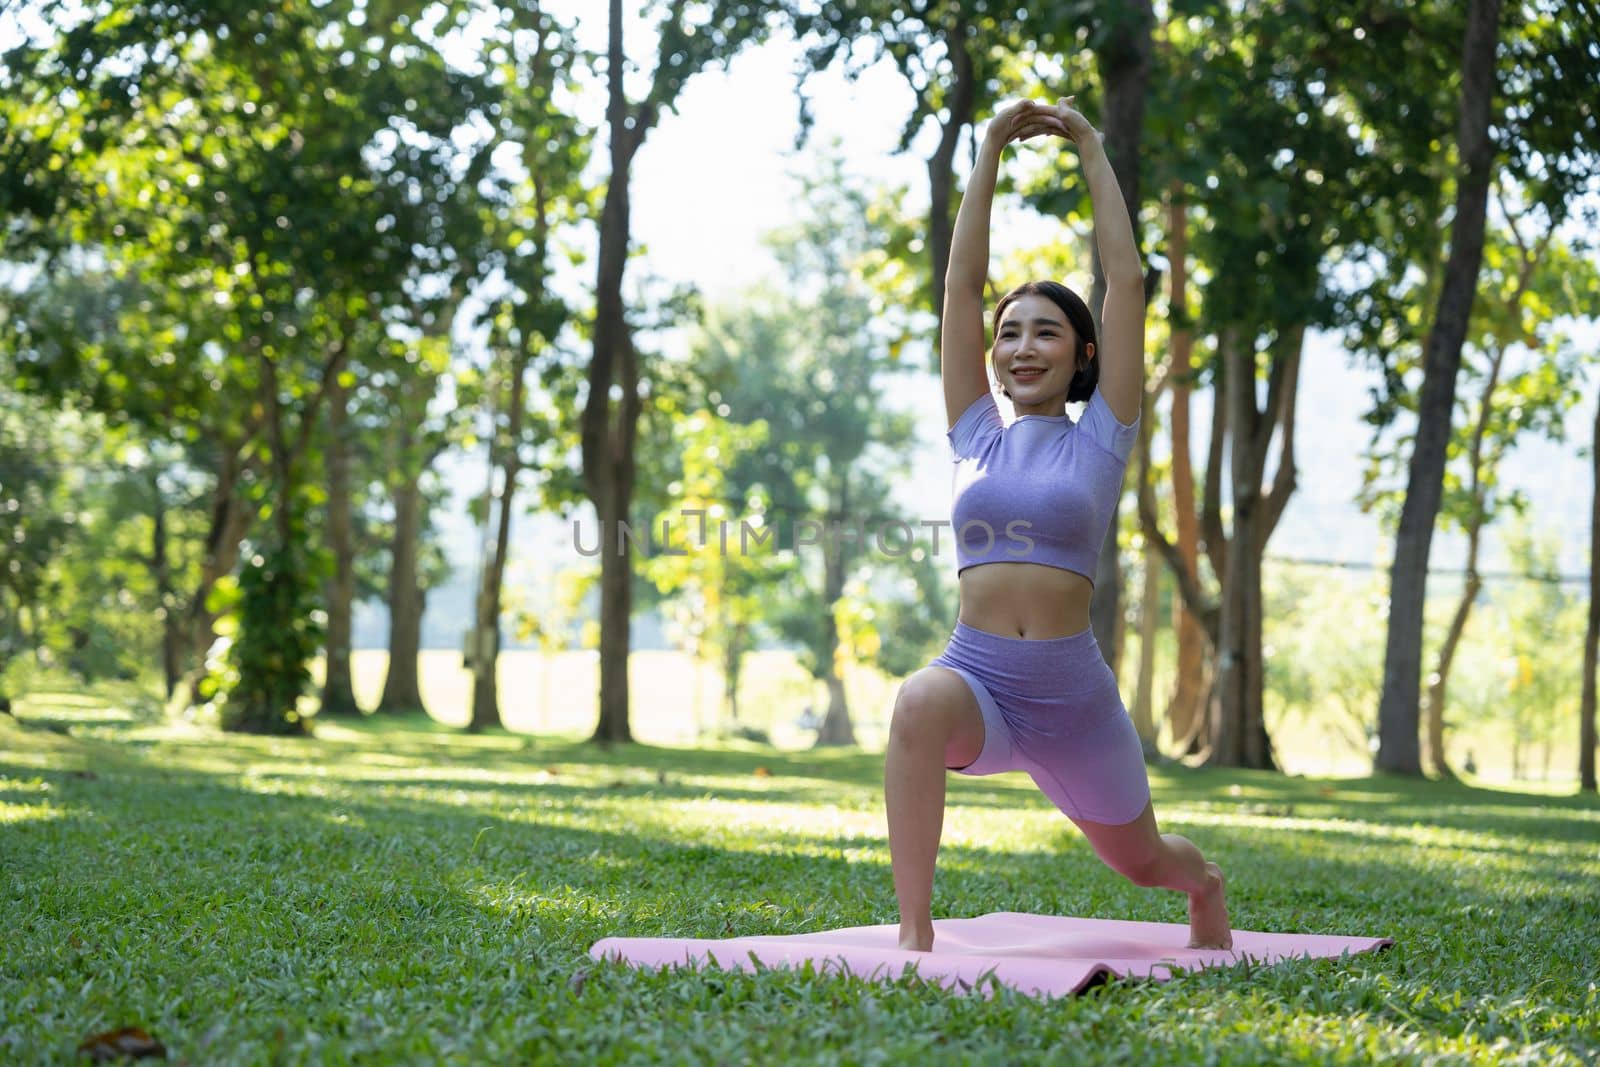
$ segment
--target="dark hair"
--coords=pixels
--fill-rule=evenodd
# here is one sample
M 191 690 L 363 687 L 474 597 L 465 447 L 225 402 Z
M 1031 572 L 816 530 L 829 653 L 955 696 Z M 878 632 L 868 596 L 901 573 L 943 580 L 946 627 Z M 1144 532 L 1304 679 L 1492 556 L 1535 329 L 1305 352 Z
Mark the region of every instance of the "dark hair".
M 1062 309 L 1076 336 L 1075 360 L 1076 372 L 1070 382 L 1066 399 L 1070 403 L 1084 402 L 1091 398 L 1099 383 L 1099 358 L 1087 359 L 1087 344 L 1098 343 L 1093 319 L 1085 302 L 1069 288 L 1055 281 L 1045 280 L 1025 283 L 1008 292 L 996 306 L 993 319 L 993 333 L 997 336 L 1000 323 L 1005 310 L 1012 302 L 1024 296 L 1034 295 L 1046 297 Z M 1010 399 L 1009 391 L 1002 388 L 1002 392 Z

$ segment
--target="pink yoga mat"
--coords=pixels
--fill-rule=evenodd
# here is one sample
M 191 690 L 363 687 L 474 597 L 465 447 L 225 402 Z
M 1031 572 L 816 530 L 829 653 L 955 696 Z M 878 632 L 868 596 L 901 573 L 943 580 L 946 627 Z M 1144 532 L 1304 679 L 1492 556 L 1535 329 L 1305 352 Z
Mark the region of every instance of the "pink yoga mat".
M 1177 972 L 1244 962 L 1275 963 L 1294 958 L 1329 957 L 1392 945 L 1390 938 L 1235 931 L 1232 950 L 1188 949 L 1188 925 L 997 912 L 969 919 L 935 919 L 935 943 L 932 953 L 906 952 L 897 947 L 898 925 L 862 926 L 807 934 L 716 939 L 611 937 L 600 940 L 589 949 L 595 960 L 616 959 L 638 966 L 707 965 L 751 971 L 764 967 L 801 967 L 809 960 L 817 971 L 848 974 L 875 980 L 893 980 L 914 964 L 920 976 L 948 988 L 987 988 L 989 975 L 1007 987 L 1032 995 L 1057 996 L 1075 993 L 1102 976 L 1167 979 Z

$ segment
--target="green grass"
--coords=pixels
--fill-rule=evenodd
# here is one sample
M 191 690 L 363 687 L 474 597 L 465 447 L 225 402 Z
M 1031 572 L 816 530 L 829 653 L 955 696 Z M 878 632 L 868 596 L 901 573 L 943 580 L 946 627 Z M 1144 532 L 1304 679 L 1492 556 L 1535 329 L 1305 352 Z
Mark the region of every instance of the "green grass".
M 1118 982 L 1054 1003 L 1008 993 L 956 995 L 910 979 L 887 985 L 793 973 L 641 972 L 588 959 L 587 947 L 605 935 L 713 937 L 812 931 L 895 918 L 880 798 L 881 757 L 873 753 L 631 747 L 606 752 L 570 740 L 496 732 L 473 738 L 420 719 L 325 727 L 317 740 L 260 740 L 85 712 L 63 733 L 0 722 L 0 1062 L 71 1062 L 83 1037 L 125 1024 L 144 1027 L 187 1063 L 326 1062 L 916 1062 L 1593 1062 L 1600 1054 L 1600 803 L 1388 779 L 1321 781 L 1248 773 L 1154 770 L 1152 783 L 1164 827 L 1187 833 L 1228 870 L 1233 917 L 1240 928 L 1393 936 L 1394 949 L 1346 959 L 1205 972 L 1164 983 Z M 1009 910 L 1178 922 L 1184 914 L 1180 895 L 1133 887 L 1106 869 L 1023 776 L 952 780 L 935 914 L 970 915 Z

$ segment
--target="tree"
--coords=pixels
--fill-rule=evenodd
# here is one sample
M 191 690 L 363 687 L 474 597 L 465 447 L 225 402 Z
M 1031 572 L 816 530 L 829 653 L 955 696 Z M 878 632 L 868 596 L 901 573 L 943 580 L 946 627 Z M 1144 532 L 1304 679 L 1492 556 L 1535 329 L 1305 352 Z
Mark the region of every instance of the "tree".
M 1172 571 L 1187 610 L 1204 624 L 1217 658 L 1204 727 L 1208 760 L 1225 765 L 1269 767 L 1273 762 L 1264 714 L 1262 556 L 1295 486 L 1294 425 L 1300 360 L 1307 328 L 1334 321 L 1328 274 L 1340 253 L 1367 237 L 1363 202 L 1375 194 L 1360 187 L 1371 166 L 1342 112 L 1340 55 L 1317 50 L 1323 37 L 1293 12 L 1265 11 L 1236 18 L 1217 10 L 1206 25 L 1168 24 L 1156 111 L 1163 131 L 1195 144 L 1161 177 L 1170 190 L 1169 257 L 1186 290 L 1190 210 L 1198 221 L 1191 251 L 1207 272 L 1200 312 L 1192 321 L 1176 291 L 1170 331 L 1180 347 L 1166 374 L 1186 384 L 1201 373 L 1216 389 L 1198 527 L 1218 589 L 1215 598 L 1205 590 L 1196 564 L 1162 534 L 1152 493 L 1141 495 L 1141 525 Z M 1208 342 L 1204 368 L 1191 368 L 1187 349 L 1190 324 Z M 1199 734 L 1192 728 L 1175 739 L 1186 748 Z M 1265 477 L 1275 442 L 1277 455 L 1271 481 Z M 1223 487 L 1227 488 L 1232 515 L 1223 514 Z
M 1174 563 L 1196 586 L 1199 581 L 1199 522 L 1195 500 L 1193 468 L 1190 451 L 1190 396 L 1194 378 L 1192 317 L 1189 309 L 1188 262 L 1188 209 L 1181 183 L 1175 182 L 1167 206 L 1167 251 L 1170 267 L 1170 300 L 1167 316 L 1170 344 L 1166 378 L 1171 399 L 1169 422 L 1172 497 L 1176 538 Z M 1173 626 L 1177 639 L 1177 663 L 1174 682 L 1165 713 L 1173 746 L 1182 755 L 1197 745 L 1204 724 L 1203 703 L 1205 695 L 1206 631 L 1201 619 L 1182 596 L 1173 597 Z M 1140 504 L 1141 524 L 1149 554 L 1157 554 L 1158 529 L 1148 519 L 1155 514 L 1154 500 Z
M 373 382 L 387 415 L 380 454 L 383 458 L 382 488 L 393 507 L 387 538 L 386 603 L 389 611 L 388 658 L 384 683 L 376 711 L 386 713 L 425 713 L 418 672 L 422 616 L 428 590 L 442 581 L 447 567 L 443 554 L 426 542 L 431 509 L 440 491 L 426 488 L 425 477 L 441 454 L 455 442 L 455 428 L 448 420 L 429 425 L 429 405 L 450 365 L 450 331 L 462 298 L 459 289 L 443 300 L 438 307 L 422 311 L 417 318 L 416 335 L 407 342 L 402 366 Z
M 1457 188 L 1449 254 L 1426 349 L 1416 443 L 1412 453 L 1405 502 L 1400 518 L 1391 573 L 1391 608 L 1379 718 L 1380 745 L 1375 764 L 1379 769 L 1409 774 L 1421 773 L 1417 705 L 1420 684 L 1422 615 L 1431 538 L 1440 501 L 1458 368 L 1475 294 L 1481 258 L 1493 148 L 1489 127 L 1496 82 L 1495 54 L 1499 33 L 1500 0 L 1469 0 L 1462 60 L 1462 91 L 1457 143 L 1463 172 Z
M 1513 777 L 1531 777 L 1532 750 L 1536 745 L 1541 755 L 1542 777 L 1548 778 L 1554 741 L 1582 701 L 1576 699 L 1571 686 L 1572 648 L 1582 640 L 1577 600 L 1562 587 L 1558 566 L 1559 539 L 1540 535 L 1529 523 L 1520 519 L 1512 524 L 1504 540 L 1513 571 L 1520 577 L 1495 594 L 1500 626 L 1495 645 L 1504 654 L 1499 698 L 1494 710 L 1509 732 Z
M 5 545 L 4 565 L 0 567 L 0 697 L 13 697 L 23 668 L 37 661 L 45 645 L 42 611 L 50 599 L 41 595 L 49 582 L 51 565 L 71 537 L 74 511 L 64 506 L 63 459 L 68 453 L 68 442 L 38 405 L 7 391 L 0 395 L 0 543 Z
M 1466 580 L 1425 689 L 1423 732 L 1428 764 L 1437 775 L 1451 775 L 1444 744 L 1446 696 L 1452 666 L 1473 606 L 1483 588 L 1478 566 L 1483 530 L 1507 510 L 1522 515 L 1527 504 L 1520 493 L 1500 490 L 1500 463 L 1524 433 L 1539 432 L 1557 440 L 1563 436 L 1564 415 L 1576 401 L 1577 358 L 1556 322 L 1571 315 L 1592 319 L 1600 313 L 1600 275 L 1585 255 L 1551 242 L 1557 230 L 1550 226 L 1535 240 L 1525 212 L 1513 211 L 1500 186 L 1498 222 L 1488 232 L 1474 309 L 1463 349 L 1462 375 L 1468 388 L 1457 402 L 1462 414 L 1449 442 L 1439 520 L 1462 530 L 1467 537 Z M 1390 529 L 1400 506 L 1400 493 L 1381 484 L 1379 478 L 1396 472 L 1403 462 L 1404 438 L 1389 453 L 1373 448 L 1360 502 L 1365 509 L 1379 508 Z M 1533 356 L 1531 365 L 1515 371 L 1518 348 Z M 1425 281 L 1417 282 L 1416 306 L 1426 304 Z M 1415 397 L 1401 397 L 1403 406 L 1415 407 Z
M 446 137 L 471 108 L 472 89 L 411 31 L 417 11 L 397 6 L 348 49 L 345 36 L 368 16 L 354 5 L 288 11 L 129 3 L 115 11 L 65 18 L 59 40 L 12 55 L 22 85 L 11 144 L 45 141 L 47 172 L 63 131 L 85 142 L 72 170 L 89 180 L 46 182 L 57 194 L 25 202 L 60 215 L 21 234 L 67 233 L 74 247 L 63 255 L 60 239 L 39 240 L 57 271 L 71 255 L 96 258 L 143 288 L 147 304 L 122 309 L 102 333 L 116 343 L 70 354 L 61 369 L 101 411 L 214 440 L 221 463 L 201 595 L 193 597 L 197 637 L 210 631 L 209 590 L 231 569 L 255 509 L 269 518 L 247 556 L 243 625 L 237 633 L 235 662 L 247 713 L 226 718 L 242 728 L 295 729 L 296 708 L 277 706 L 305 679 L 300 657 L 316 628 L 275 612 L 312 610 L 316 569 L 304 519 L 314 499 L 315 431 L 325 399 L 351 358 L 357 323 L 426 265 L 428 210 L 415 208 L 453 180 L 458 155 Z M 51 99 L 69 102 L 65 122 L 43 105 Z M 417 135 L 402 148 L 394 126 Z
M 1600 69 L 1587 29 L 1596 23 L 1596 6 L 1588 0 L 1570 6 L 1540 2 L 1512 5 L 1502 14 L 1499 3 L 1485 0 L 1469 5 L 1462 53 L 1457 148 L 1460 169 L 1450 245 L 1425 346 L 1424 376 L 1405 501 L 1396 538 L 1380 720 L 1379 769 L 1410 774 L 1421 773 L 1418 737 L 1422 608 L 1432 530 L 1443 497 L 1443 479 L 1461 348 L 1467 333 L 1481 259 L 1491 167 L 1498 155 L 1512 180 L 1559 225 L 1574 197 L 1600 170 L 1600 151 L 1587 133 L 1593 127 L 1591 87 Z
M 785 638 L 799 645 L 802 664 L 829 693 L 819 744 L 848 744 L 855 738 L 842 673 L 853 652 L 844 638 L 853 598 L 846 593 L 865 555 L 876 546 L 874 526 L 896 518 L 883 513 L 893 474 L 912 432 L 907 416 L 888 409 L 881 398 L 899 364 L 889 339 L 898 325 L 877 312 L 862 269 L 880 243 L 869 194 L 845 173 L 840 159 L 831 157 L 801 183 L 809 217 L 768 239 L 784 273 L 782 291 L 758 290 L 709 322 L 695 361 L 716 387 L 713 398 L 727 407 L 727 418 L 742 425 L 765 424 L 765 445 L 736 459 L 728 476 L 730 504 L 759 497 L 778 548 L 794 553 L 784 581 L 768 584 L 768 622 Z
M 599 719 L 592 739 L 602 742 L 630 741 L 628 668 L 632 601 L 632 560 L 606 542 L 630 516 L 636 473 L 635 446 L 643 398 L 639 389 L 646 376 L 634 344 L 622 291 L 630 234 L 629 182 L 634 157 L 664 109 L 671 109 L 688 78 L 711 63 L 728 61 L 743 46 L 766 35 L 771 5 L 757 0 L 709 0 L 688 11 L 686 0 L 678 0 L 658 25 L 657 62 L 643 100 L 630 102 L 624 86 L 623 7 L 621 0 L 610 0 L 606 73 L 609 172 L 600 216 L 593 348 L 581 421 L 581 448 L 584 491 L 595 508 L 602 538 Z
M 912 6 L 880 0 L 828 0 L 796 10 L 792 15 L 796 36 L 812 42 L 800 75 L 801 142 L 813 124 L 803 83 L 844 57 L 844 75 L 852 80 L 885 57 L 892 61 L 914 94 L 915 106 L 903 125 L 898 151 L 905 152 L 931 118 L 939 133 L 926 163 L 930 197 L 925 246 L 928 266 L 923 278 L 934 319 L 933 337 L 936 346 L 944 303 L 944 285 L 954 225 L 955 155 L 962 136 L 970 130 L 977 116 L 992 112 L 1031 28 L 1029 11 L 1010 5 L 936 0 Z M 872 50 L 865 60 L 854 59 L 856 46 L 865 44 Z
M 762 619 L 764 601 L 790 568 L 758 521 L 751 521 L 749 505 L 760 500 L 756 487 L 739 486 L 732 480 L 743 459 L 766 445 L 766 425 L 759 420 L 749 423 L 729 422 L 716 413 L 718 402 L 708 402 L 698 411 L 674 422 L 681 469 L 669 486 L 677 502 L 659 512 L 651 524 L 664 538 L 659 551 L 642 568 L 661 593 L 670 595 L 666 614 L 680 641 L 695 661 L 718 663 L 723 675 L 723 712 L 726 722 L 738 724 L 738 688 L 744 654 L 752 647 Z M 732 367 L 702 367 L 709 375 Z
M 490 53 L 525 57 L 503 65 L 502 77 L 512 88 L 501 116 L 501 133 L 521 147 L 520 165 L 528 177 L 484 223 L 498 239 L 495 259 L 507 290 L 495 305 L 489 332 L 490 368 L 484 381 L 491 471 L 483 517 L 485 551 L 476 600 L 470 664 L 474 679 L 469 729 L 476 731 L 501 722 L 497 681 L 503 591 L 519 477 L 529 466 L 540 443 L 560 436 L 550 419 L 529 411 L 528 377 L 542 366 L 552 378 L 559 372 L 557 342 L 570 317 L 568 305 L 552 291 L 553 231 L 579 214 L 585 194 L 578 179 L 588 160 L 587 141 L 576 120 L 559 108 L 559 93 L 572 90 L 570 72 L 576 49 L 567 32 L 536 6 L 511 14 L 509 50 L 492 45 Z

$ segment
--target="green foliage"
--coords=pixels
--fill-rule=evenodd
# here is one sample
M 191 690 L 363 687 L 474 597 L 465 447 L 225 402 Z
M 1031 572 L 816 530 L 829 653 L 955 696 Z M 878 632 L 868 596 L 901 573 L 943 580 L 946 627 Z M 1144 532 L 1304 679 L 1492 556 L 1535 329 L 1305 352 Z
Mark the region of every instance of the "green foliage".
M 752 289 L 736 305 L 710 313 L 695 356 L 719 415 L 742 425 L 765 425 L 764 445 L 737 454 L 728 473 L 728 503 L 743 507 L 759 499 L 779 548 L 793 550 L 793 565 L 776 601 L 765 602 L 769 622 L 785 639 L 800 645 L 808 670 L 821 679 L 834 672 L 839 657 L 871 656 L 881 644 L 868 625 L 865 585 L 848 580 L 874 548 L 874 533 L 882 522 L 896 518 L 884 506 L 912 433 L 909 418 L 882 403 L 883 390 L 892 386 L 898 369 L 893 326 L 878 318 L 876 297 L 862 277 L 881 241 L 868 208 L 873 199 L 833 156 L 800 181 L 812 215 L 767 240 L 782 268 L 784 289 Z M 857 526 L 866 534 L 862 542 L 851 536 Z M 855 638 L 841 646 L 838 638 L 848 633 Z
M 1275 566 L 1264 589 L 1263 655 L 1267 714 L 1281 716 L 1285 725 L 1276 727 L 1323 737 L 1328 747 L 1365 760 L 1370 756 L 1369 744 L 1376 731 L 1375 713 L 1381 688 L 1387 598 L 1384 584 L 1376 579 L 1354 584 L 1333 573 Z
M 838 63 L 852 81 L 873 64 L 888 57 L 915 93 L 915 103 L 902 128 L 898 150 L 905 151 L 929 119 L 949 122 L 957 73 L 956 48 L 965 51 L 972 70 L 974 115 L 987 117 L 1013 74 L 1019 53 L 1047 52 L 1052 43 L 1067 53 L 1090 47 L 1090 34 L 1102 27 L 1079 12 L 1058 6 L 1034 10 L 1007 3 L 936 0 L 915 6 L 881 0 L 825 0 L 814 4 L 796 5 L 793 21 L 796 36 L 808 41 L 806 64 L 801 70 L 800 119 L 803 139 L 815 120 L 802 88 L 805 79 Z
M 1520 520 L 1511 525 L 1506 543 L 1516 577 L 1492 578 L 1481 592 L 1457 650 L 1447 690 L 1446 741 L 1450 764 L 1460 770 L 1467 761 L 1498 777 L 1528 780 L 1570 773 L 1568 764 L 1551 764 L 1552 754 L 1568 752 L 1577 715 L 1579 661 L 1572 650 L 1580 648 L 1585 622 L 1583 601 L 1556 581 L 1558 542 Z M 1381 573 L 1362 577 L 1321 568 L 1269 563 L 1265 588 L 1264 633 L 1267 709 L 1280 736 L 1316 739 L 1327 748 L 1330 764 L 1364 766 L 1376 733 L 1388 610 L 1387 583 Z M 1431 670 L 1459 599 L 1459 577 L 1439 576 L 1427 605 L 1423 650 Z
M 0 663 L 32 652 L 41 639 L 37 605 L 46 601 L 51 565 L 72 534 L 75 515 L 68 506 L 64 465 L 70 453 L 66 439 L 50 413 L 8 392 L 0 392 L 0 546 L 5 546 L 0 558 Z M 25 611 L 34 615 L 29 626 Z
M 545 738 L 461 737 L 440 728 L 373 722 L 343 729 L 337 745 L 110 725 L 64 737 L 0 721 L 0 815 L 9 884 L 21 903 L 0 913 L 8 965 L 0 970 L 0 1038 L 9 1060 L 68 1062 L 82 1037 L 131 1022 L 152 1032 L 178 1061 L 224 1064 L 272 1061 L 650 1063 L 672 1058 L 710 1063 L 1054 1063 L 1070 1057 L 1133 1063 L 1591 1063 L 1600 1052 L 1600 1008 L 1591 965 L 1600 949 L 1594 799 L 1527 795 L 1430 782 L 1307 780 L 1264 774 L 1154 769 L 1151 782 L 1163 828 L 1191 837 L 1229 872 L 1231 913 L 1240 929 L 1392 936 L 1392 949 L 1340 959 L 1226 967 L 1164 982 L 1120 981 L 1054 1002 L 988 989 L 947 992 L 904 976 L 883 983 L 793 971 L 639 971 L 591 960 L 587 948 L 604 936 L 721 937 L 792 934 L 895 921 L 895 904 L 883 829 L 881 756 L 851 752 L 752 752 L 743 747 L 608 750 Z M 1181 924 L 1182 895 L 1138 888 L 1109 870 L 1022 774 L 951 781 L 935 902 L 939 919 L 1012 910 Z
M 1526 204 L 1516 214 L 1502 194 L 1499 215 L 1487 228 L 1483 261 L 1462 361 L 1439 516 L 1444 525 L 1465 531 L 1493 523 L 1506 511 L 1522 515 L 1527 503 L 1519 493 L 1501 489 L 1501 463 L 1525 435 L 1534 434 L 1558 441 L 1565 439 L 1565 416 L 1579 400 L 1579 378 L 1591 354 L 1572 343 L 1570 322 L 1600 318 L 1600 272 L 1585 247 L 1559 244 L 1552 228 L 1534 241 L 1539 208 Z M 1403 502 L 1413 431 L 1385 437 L 1383 420 L 1403 411 L 1416 414 L 1421 382 L 1414 375 L 1401 382 L 1391 382 L 1386 396 L 1369 417 L 1375 428 L 1357 504 L 1376 514 L 1387 531 L 1396 527 Z M 1401 298 L 1417 315 L 1437 298 L 1428 279 L 1414 278 Z M 1395 367 L 1420 366 L 1420 335 L 1415 347 L 1394 351 Z
M 472 197 L 488 163 L 482 139 L 454 139 L 461 125 L 497 105 L 487 83 L 447 66 L 422 17 L 466 8 L 415 3 L 291 5 L 150 4 L 131 0 L 86 11 L 45 3 L 52 32 L 9 53 L 1 78 L 0 156 L 20 163 L 0 180 L 0 200 L 20 213 L 0 238 L 5 256 L 33 262 L 0 335 L 24 387 L 104 414 L 111 423 L 142 429 L 152 447 L 176 440 L 216 471 L 242 461 L 259 506 L 308 508 L 316 504 L 316 421 L 335 374 L 364 387 L 352 366 L 373 371 L 375 390 L 357 394 L 355 429 L 371 456 L 382 451 L 381 432 L 362 435 L 363 415 L 404 380 L 439 378 L 408 356 L 408 342 L 435 322 L 440 303 L 423 292 L 456 292 L 474 268 Z M 314 603 L 273 577 L 243 599 L 244 610 L 270 613 L 245 625 L 265 642 L 283 632 L 290 679 L 248 674 L 269 659 L 251 653 L 238 660 L 248 709 L 288 699 L 304 648 L 280 612 Z M 278 544 L 285 566 L 270 574 L 303 577 L 314 527 L 295 525 L 301 545 Z M 231 552 L 214 529 L 196 532 L 211 551 Z
M 82 683 L 98 679 L 132 677 L 157 658 L 166 612 L 181 612 L 182 600 L 164 601 L 154 572 L 152 516 L 159 507 L 167 530 L 166 564 L 173 575 L 187 576 L 197 564 L 191 537 L 201 518 L 191 505 L 172 449 L 157 454 L 137 445 L 137 436 L 108 427 L 104 418 L 61 410 L 33 396 L 12 392 L 0 397 L 0 548 L 0 669 L 6 673 L 0 691 L 24 692 L 22 678 L 36 667 L 60 672 Z
M 759 534 L 761 528 L 730 490 L 726 473 L 739 457 L 764 447 L 766 426 L 760 422 L 744 425 L 725 421 L 710 411 L 701 411 L 678 420 L 678 454 L 682 467 L 680 476 L 666 487 L 674 505 L 660 511 L 650 524 L 659 549 L 640 569 L 667 598 L 665 614 L 680 646 L 697 658 L 726 663 L 730 655 L 753 646 L 764 605 L 763 593 L 776 585 L 789 567 L 770 540 L 750 542 L 746 536 L 746 523 Z M 665 530 L 667 542 L 658 541 Z
M 947 560 L 919 550 L 895 559 L 891 566 L 880 566 L 875 576 L 878 580 L 869 602 L 874 606 L 877 649 L 870 661 L 890 676 L 904 677 L 923 667 L 944 650 L 959 605 L 946 575 Z
M 1497 594 L 1492 654 L 1485 660 L 1495 668 L 1492 689 L 1505 695 L 1492 710 L 1511 749 L 1513 768 L 1526 776 L 1531 769 L 1534 748 L 1542 750 L 1542 770 L 1548 776 L 1553 735 L 1570 732 L 1577 721 L 1581 649 L 1586 625 L 1586 604 L 1558 584 L 1560 539 L 1540 536 L 1522 521 L 1507 534 L 1506 545 L 1514 570 L 1526 579 Z
M 224 729 L 259 734 L 296 734 L 304 732 L 304 701 L 309 698 L 311 685 L 310 663 L 320 646 L 323 625 L 315 608 L 320 599 L 323 570 L 300 541 L 284 545 L 271 545 L 245 560 L 240 572 L 237 629 L 220 657 L 219 667 L 201 684 L 201 698 L 210 698 L 206 710 L 215 713 Z

